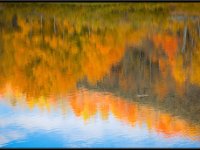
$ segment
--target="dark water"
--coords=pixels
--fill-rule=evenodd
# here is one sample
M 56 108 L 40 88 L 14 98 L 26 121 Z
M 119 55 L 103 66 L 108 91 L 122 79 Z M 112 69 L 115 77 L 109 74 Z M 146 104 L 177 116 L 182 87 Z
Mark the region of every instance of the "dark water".
M 165 4 L 143 3 L 127 4 L 110 3 L 58 4 L 21 4 L 1 3 L 0 8 L 0 147 L 7 147 L 111 147 L 193 147 L 200 148 L 200 59 L 200 17 L 199 4 L 183 4 L 179 3 Z

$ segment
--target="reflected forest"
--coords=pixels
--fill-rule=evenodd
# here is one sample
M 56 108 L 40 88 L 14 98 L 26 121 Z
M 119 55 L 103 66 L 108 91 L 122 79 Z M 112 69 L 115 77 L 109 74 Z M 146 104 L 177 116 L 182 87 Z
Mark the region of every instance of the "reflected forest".
M 166 3 L 0 3 L 0 106 L 0 130 L 7 130 L 11 126 L 1 125 L 5 117 L 10 118 L 13 112 L 15 120 L 19 110 L 24 110 L 23 116 L 28 112 L 33 113 L 36 109 L 39 114 L 47 113 L 46 119 L 52 113 L 62 118 L 80 118 L 83 123 L 91 125 L 95 124 L 95 118 L 99 118 L 107 128 L 107 122 L 112 122 L 112 118 L 125 125 L 116 129 L 124 130 L 126 126 L 143 130 L 143 125 L 147 126 L 147 130 L 157 134 L 157 139 L 161 133 L 164 137 L 162 143 L 169 142 L 175 137 L 184 143 L 182 136 L 187 144 L 195 142 L 191 145 L 184 145 L 188 147 L 200 146 L 200 46 L 200 3 L 171 3 Z M 114 145 L 118 138 L 128 138 L 132 136 L 123 133 L 121 137 L 117 134 L 122 131 L 115 131 L 106 142 L 93 142 L 94 139 L 102 140 L 104 136 L 95 136 L 90 139 L 82 139 L 67 145 L 38 145 L 40 147 L 122 147 L 138 147 L 137 142 L 127 144 L 123 143 Z M 8 140 L 7 134 L 0 131 L 0 142 L 0 147 L 21 147 L 21 143 L 34 139 L 28 136 L 22 139 Z M 169 144 L 164 147 L 185 147 L 176 142 L 176 145 Z M 37 147 L 36 143 L 24 145 L 24 147 Z M 8 107 L 14 112 L 4 111 L 3 107 Z M 96 129 L 103 132 L 101 126 L 96 125 Z M 156 145 L 148 145 L 148 147 L 160 147 Z M 20 131 L 19 126 L 14 129 Z M 53 128 L 61 130 L 58 126 Z M 64 136 L 69 136 L 67 131 Z M 145 147 L 144 142 L 140 147 Z M 146 138 L 152 138 L 149 134 Z M 72 112 L 73 116 L 68 111 Z

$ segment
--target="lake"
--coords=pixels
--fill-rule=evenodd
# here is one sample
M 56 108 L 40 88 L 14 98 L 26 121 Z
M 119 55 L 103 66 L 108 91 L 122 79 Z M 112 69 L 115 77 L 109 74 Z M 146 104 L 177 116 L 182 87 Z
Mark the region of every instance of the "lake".
M 0 147 L 5 148 L 136 148 L 200 148 L 200 24 L 200 3 L 93 3 L 5 3 L 0 3 Z

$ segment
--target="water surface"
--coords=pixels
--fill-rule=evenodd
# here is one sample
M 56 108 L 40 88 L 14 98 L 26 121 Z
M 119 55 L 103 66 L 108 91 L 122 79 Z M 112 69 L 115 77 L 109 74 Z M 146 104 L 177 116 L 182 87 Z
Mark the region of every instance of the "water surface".
M 166 147 L 175 148 L 179 147 L 200 148 L 200 103 L 199 99 L 200 93 L 200 17 L 199 4 L 191 3 L 187 4 L 177 3 L 166 4 L 152 3 L 92 3 L 41 4 L 43 3 L 29 4 L 1 3 L 0 8 L 0 117 L 0 146 L 17 148 L 24 147 L 79 147 L 83 148 L 90 147 L 107 147 L 111 148 L 124 147 Z

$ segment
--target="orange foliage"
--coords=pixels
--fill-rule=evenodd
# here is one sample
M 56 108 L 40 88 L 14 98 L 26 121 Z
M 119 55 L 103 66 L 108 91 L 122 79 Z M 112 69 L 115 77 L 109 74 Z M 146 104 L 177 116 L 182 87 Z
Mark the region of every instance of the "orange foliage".
M 66 95 L 65 99 L 61 99 L 62 101 L 62 107 L 65 109 L 68 105 L 77 117 L 81 117 L 85 121 L 87 121 L 99 113 L 100 113 L 102 119 L 105 120 L 109 119 L 109 115 L 112 114 L 116 119 L 132 126 L 136 125 L 136 123 L 141 124 L 139 125 L 146 124 L 149 131 L 155 130 L 154 131 L 163 133 L 167 137 L 173 136 L 177 134 L 182 134 L 182 135 L 196 139 L 200 132 L 200 127 L 197 125 L 189 123 L 182 119 L 174 117 L 171 115 L 166 113 L 160 112 L 156 110 L 151 107 L 132 102 L 127 101 L 127 100 L 113 95 L 109 93 L 104 93 L 92 91 L 88 91 L 87 89 L 82 88 L 78 90 L 71 91 L 71 95 Z M 30 99 L 25 102 L 30 109 L 32 109 L 35 107 L 39 107 L 42 111 L 46 110 L 50 111 L 54 107 L 59 107 L 58 102 L 55 98 L 51 96 L 48 100 L 43 97 L 36 99 Z M 19 105 L 24 104 L 23 97 L 23 95 L 16 93 L 8 86 L 7 91 L 17 99 Z M 17 98 L 16 95 L 20 95 Z

